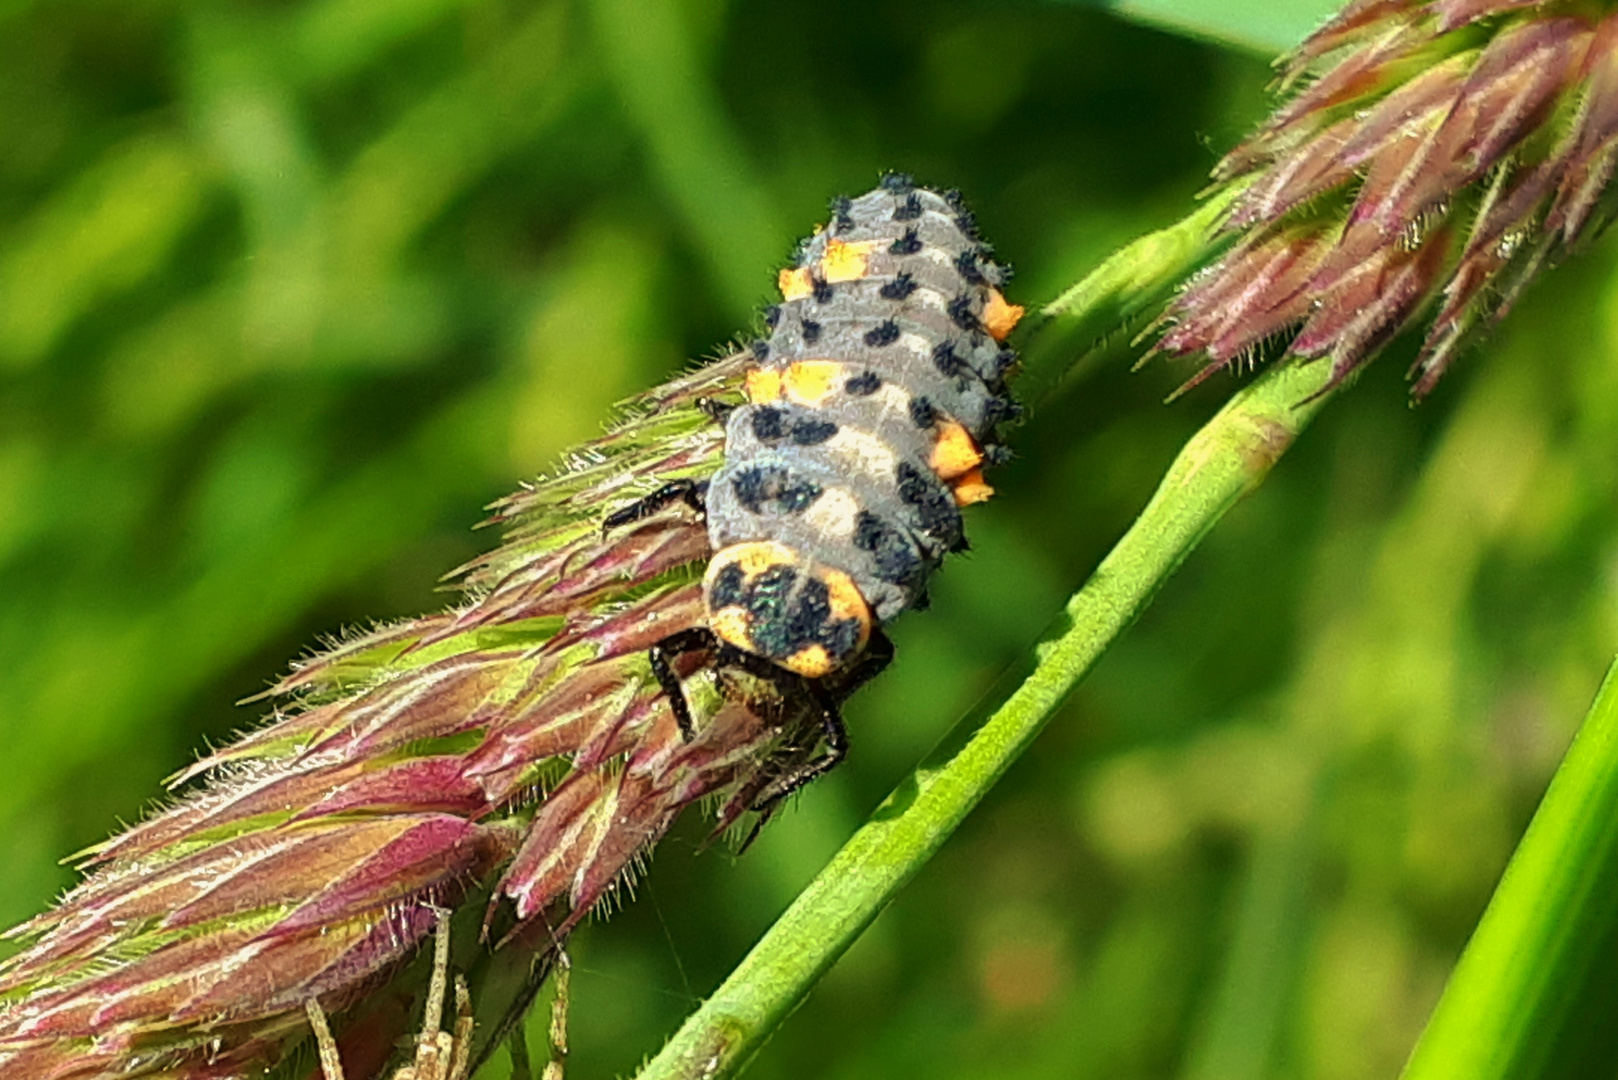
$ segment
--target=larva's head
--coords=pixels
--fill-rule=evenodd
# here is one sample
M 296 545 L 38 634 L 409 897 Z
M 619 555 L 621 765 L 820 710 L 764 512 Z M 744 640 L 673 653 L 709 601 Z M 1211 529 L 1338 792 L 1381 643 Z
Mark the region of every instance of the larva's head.
M 846 664 L 864 649 L 872 629 L 871 609 L 848 574 L 830 567 L 812 563 L 791 547 L 770 540 L 734 544 L 719 551 L 711 561 L 702 586 L 711 628 L 719 639 L 746 652 L 762 656 L 788 670 L 809 678 L 820 678 Z

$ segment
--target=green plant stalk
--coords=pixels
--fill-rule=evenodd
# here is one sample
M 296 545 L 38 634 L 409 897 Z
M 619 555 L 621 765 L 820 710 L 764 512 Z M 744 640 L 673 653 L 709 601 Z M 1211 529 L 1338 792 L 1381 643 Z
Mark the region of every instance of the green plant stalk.
M 1598 1033 L 1574 1014 L 1589 1011 L 1588 1003 L 1608 998 L 1612 987 L 1591 987 L 1595 979 L 1611 980 L 1611 940 L 1618 915 L 1618 695 L 1618 665 L 1614 663 L 1498 885 L 1402 1075 L 1404 1080 L 1498 1080 L 1568 1074 L 1573 1057 Z M 1595 1025 L 1611 1029 L 1609 1015 Z
M 1035 405 L 1089 363 L 1102 360 L 1105 352 L 1090 346 L 1136 321 L 1143 313 L 1159 309 L 1172 290 L 1229 242 L 1217 230 L 1226 213 L 1246 183 L 1238 183 L 1210 194 L 1196 210 L 1174 224 L 1136 238 L 1039 310 L 1038 332 L 1021 344 L 1022 362 L 1016 392 L 1024 404 Z
M 1245 494 L 1254 489 L 1328 399 L 1329 364 L 1277 366 L 1240 393 L 1183 447 L 1140 517 L 1071 600 L 1036 649 L 1036 668 L 950 762 L 937 769 L 921 769 L 895 791 L 804 891 L 711 998 L 692 1014 L 661 1052 L 640 1073 L 641 1080 L 709 1079 L 731 1075 L 744 1064 L 848 947 L 939 848 L 1042 729 L 1113 640 L 1143 611 L 1155 593 L 1216 523 Z

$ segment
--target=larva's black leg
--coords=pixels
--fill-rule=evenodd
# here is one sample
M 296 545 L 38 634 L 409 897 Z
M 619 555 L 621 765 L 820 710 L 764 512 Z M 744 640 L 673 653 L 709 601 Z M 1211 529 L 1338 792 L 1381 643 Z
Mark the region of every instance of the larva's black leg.
M 853 665 L 822 680 L 798 680 L 797 685 L 815 702 L 827 748 L 825 753 L 782 774 L 763 787 L 750 808 L 759 816 L 738 850 L 743 852 L 755 840 L 764 825 L 788 796 L 833 768 L 847 755 L 848 739 L 838 703 L 885 670 L 894 658 L 895 650 L 891 640 L 879 629 L 874 631 L 864 651 Z M 746 666 L 756 666 L 748 662 L 762 661 L 765 667 L 774 669 L 778 685 L 783 671 L 761 658 L 736 651 L 726 660 Z
M 760 827 L 782 801 L 801 788 L 836 767 L 846 756 L 849 744 L 846 729 L 837 703 L 830 691 L 817 680 L 804 679 L 802 685 L 818 710 L 821 729 L 826 743 L 825 752 L 789 770 L 773 780 L 761 791 L 752 808 L 761 814 Z
M 652 672 L 667 697 L 682 735 L 687 742 L 694 740 L 696 733 L 689 705 L 684 694 L 683 686 L 672 665 L 673 658 L 691 651 L 716 648 L 716 639 L 707 627 L 695 627 L 669 636 L 651 647 L 647 652 Z
M 708 482 L 688 479 L 682 479 L 669 482 L 650 494 L 608 515 L 603 522 L 603 529 L 608 530 L 636 522 L 654 514 L 675 502 L 682 501 L 699 514 L 704 513 Z
M 695 403 L 696 408 L 707 416 L 716 424 L 725 425 L 730 415 L 738 406 L 737 404 L 724 402 L 712 397 L 701 397 Z
M 829 676 L 823 681 L 834 697 L 840 701 L 845 700 L 860 688 L 881 674 L 891 663 L 895 655 L 895 649 L 891 640 L 879 629 L 873 629 L 866 647 L 857 659 L 846 668 Z
M 726 642 L 720 642 L 718 662 L 721 666 L 738 668 L 754 676 L 778 686 L 785 680 L 792 682 L 793 686 L 799 678 L 765 657 L 742 650 Z

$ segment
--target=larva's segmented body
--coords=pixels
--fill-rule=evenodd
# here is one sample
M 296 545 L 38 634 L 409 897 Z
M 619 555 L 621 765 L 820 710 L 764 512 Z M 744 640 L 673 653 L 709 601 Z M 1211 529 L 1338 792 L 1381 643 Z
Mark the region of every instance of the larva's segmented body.
M 781 273 L 782 304 L 768 313 L 773 335 L 753 348 L 757 364 L 745 383 L 748 401 L 728 417 L 724 461 L 706 496 L 707 523 L 715 553 L 703 583 L 711 630 L 721 641 L 813 680 L 837 670 L 862 651 L 874 626 L 925 602 L 927 579 L 946 553 L 965 547 L 959 508 L 991 495 L 981 471 L 997 425 L 1017 412 L 1003 381 L 1016 357 L 1000 345 L 1022 314 L 998 293 L 1007 273 L 991 261 L 958 197 L 913 186 L 907 177 L 891 176 L 869 194 L 834 204 L 832 222 L 804 245 L 798 265 Z

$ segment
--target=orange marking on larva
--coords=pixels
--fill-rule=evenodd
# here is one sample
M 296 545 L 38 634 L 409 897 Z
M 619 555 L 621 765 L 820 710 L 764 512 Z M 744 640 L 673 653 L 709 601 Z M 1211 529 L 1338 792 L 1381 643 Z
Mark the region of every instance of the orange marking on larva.
M 817 643 L 806 646 L 777 662 L 784 667 L 806 678 L 817 679 L 829 674 L 835 667 L 832 659 L 824 646 Z
M 963 507 L 987 500 L 994 494 L 994 489 L 985 482 L 980 469 L 973 469 L 958 479 L 952 488 L 956 504 Z
M 990 289 L 982 317 L 983 324 L 993 338 L 998 341 L 1003 341 L 1012 331 L 1026 312 L 1023 306 L 1009 304 L 998 290 Z
M 859 646 L 855 648 L 856 653 L 863 646 L 872 618 L 867 602 L 849 575 L 841 571 L 824 567 L 819 570 L 819 575 L 828 588 L 828 602 L 831 620 L 855 619 L 863 626 Z
M 743 607 L 731 606 L 709 615 L 709 627 L 718 639 L 746 652 L 756 651 L 751 638 L 751 628 L 748 616 Z
M 749 402 L 756 404 L 768 403 L 780 399 L 782 392 L 782 378 L 779 370 L 763 368 L 748 371 L 744 380 L 744 392 Z
M 947 482 L 964 476 L 979 466 L 983 460 L 983 453 L 965 427 L 953 420 L 943 420 L 938 423 L 938 436 L 929 458 L 929 465 L 938 477 Z
M 778 287 L 785 301 L 792 301 L 811 295 L 815 289 L 808 268 L 784 268 L 778 274 Z
M 875 241 L 853 242 L 829 239 L 826 250 L 819 264 L 824 282 L 833 283 L 858 280 L 868 272 L 869 256 L 880 244 Z
M 783 391 L 785 396 L 796 403 L 813 407 L 822 403 L 843 380 L 844 365 L 839 361 L 827 359 L 797 360 L 789 365 L 783 380 Z
M 714 556 L 705 575 L 706 585 L 710 586 L 723 568 L 733 564 L 740 566 L 746 579 L 750 579 L 775 566 L 801 563 L 803 559 L 792 548 L 774 541 L 750 541 L 726 547 Z

